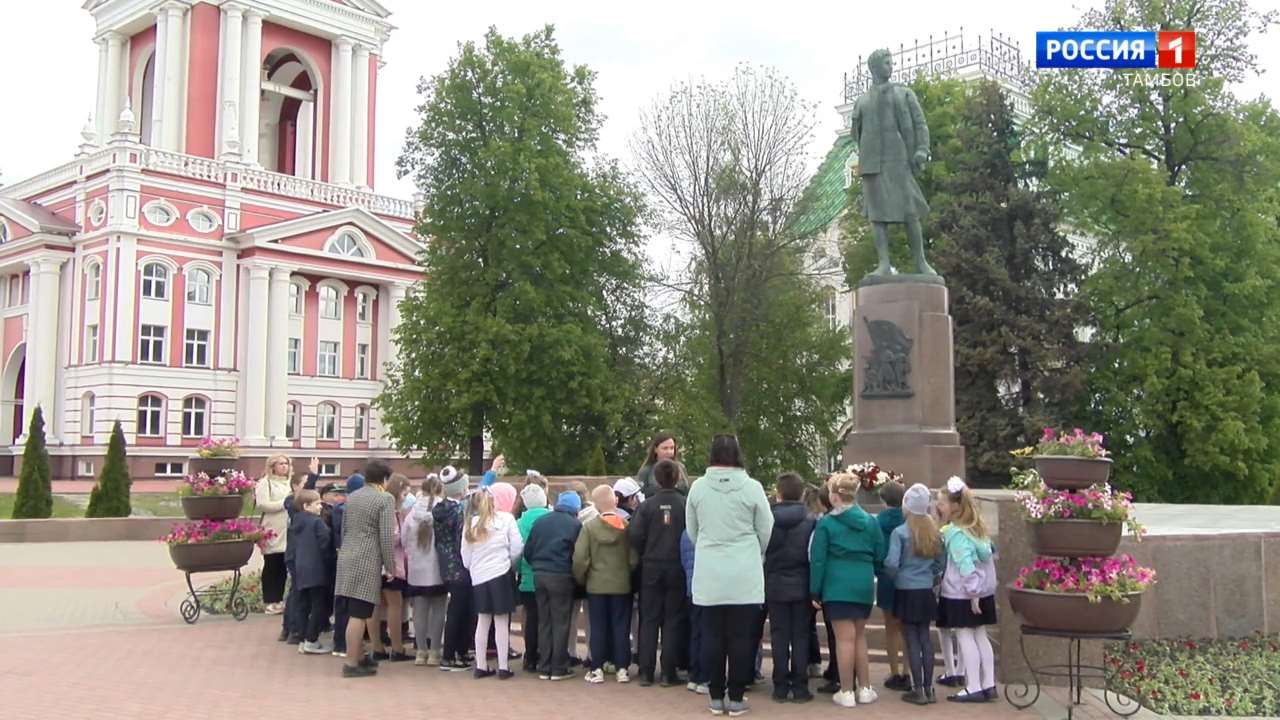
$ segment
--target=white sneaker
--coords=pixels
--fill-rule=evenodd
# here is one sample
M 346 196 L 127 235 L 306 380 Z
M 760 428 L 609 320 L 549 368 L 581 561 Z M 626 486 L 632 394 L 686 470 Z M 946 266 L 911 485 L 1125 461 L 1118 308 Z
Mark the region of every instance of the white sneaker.
M 853 690 L 836 692 L 832 697 L 833 703 L 841 707 L 852 708 L 857 706 L 858 702 Z
M 709 695 L 709 685 L 705 683 L 697 684 L 695 692 L 701 695 Z
M 313 642 L 305 641 L 299 644 L 299 649 L 301 653 L 308 654 L 314 654 L 319 655 L 330 654 L 333 650 L 332 645 L 321 641 Z
M 859 704 L 870 704 L 875 702 L 878 698 L 876 691 L 872 688 L 868 686 L 857 691 L 856 699 Z
M 600 684 L 604 682 L 604 675 L 603 671 L 599 669 L 589 671 L 585 676 L 584 679 L 587 683 L 594 684 Z
M 618 683 L 629 683 L 630 681 L 629 673 L 627 669 L 623 668 L 616 671 L 616 679 Z
M 433 650 L 427 653 L 426 665 L 430 666 L 440 666 L 442 657 L 441 652 Z
M 428 655 L 427 651 L 422 650 L 418 650 L 415 655 L 414 666 L 427 666 Z
M 807 668 L 808 676 L 810 679 L 822 678 L 822 667 L 820 663 L 816 664 L 809 664 Z

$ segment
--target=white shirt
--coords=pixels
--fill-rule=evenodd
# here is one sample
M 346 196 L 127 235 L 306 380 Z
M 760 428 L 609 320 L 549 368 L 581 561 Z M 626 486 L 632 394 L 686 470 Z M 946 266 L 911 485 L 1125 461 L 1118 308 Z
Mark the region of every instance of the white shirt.
M 461 557 L 463 564 L 470 572 L 473 586 L 478 586 L 510 572 L 513 562 L 523 553 L 523 543 L 514 517 L 509 513 L 498 511 L 495 515 L 489 531 L 482 541 L 474 543 L 467 541 L 464 533 L 461 549 Z M 472 523 L 478 522 L 479 518 L 473 518 Z

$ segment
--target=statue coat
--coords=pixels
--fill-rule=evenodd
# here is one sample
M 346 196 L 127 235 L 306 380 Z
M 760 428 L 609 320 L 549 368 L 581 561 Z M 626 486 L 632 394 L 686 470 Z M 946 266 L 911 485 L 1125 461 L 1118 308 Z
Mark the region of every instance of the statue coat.
M 858 173 L 863 184 L 863 201 L 867 219 L 872 222 L 902 223 L 910 216 L 923 219 L 930 210 L 912 172 L 911 161 L 917 150 L 929 151 L 929 135 L 923 112 L 915 95 L 909 88 L 895 83 L 883 83 L 873 86 L 856 100 L 851 119 L 851 131 L 858 148 Z

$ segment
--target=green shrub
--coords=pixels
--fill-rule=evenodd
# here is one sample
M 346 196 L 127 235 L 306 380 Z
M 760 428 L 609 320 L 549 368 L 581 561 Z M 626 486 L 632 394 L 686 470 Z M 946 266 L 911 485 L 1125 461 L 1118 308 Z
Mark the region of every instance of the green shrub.
M 586 470 L 586 475 L 599 477 L 608 475 L 603 447 L 596 445 L 588 459 Z
M 12 515 L 12 519 L 40 519 L 52 517 L 53 502 L 49 456 L 47 451 L 42 408 L 37 405 L 31 419 L 23 454 L 22 466 Z
M 117 420 L 114 424 L 103 469 L 97 483 L 91 492 L 85 518 L 128 517 L 131 513 L 130 490 L 131 482 L 126 461 L 125 442 L 120 422 Z
M 261 613 L 264 609 L 262 594 L 261 571 L 253 571 L 242 574 L 236 596 L 245 598 L 250 613 Z M 216 615 L 225 614 L 230 614 L 228 607 L 228 599 L 225 594 L 210 600 L 201 599 L 205 612 Z M 209 590 L 225 593 L 231 589 L 232 578 L 228 577 L 209 586 Z
M 1137 700 L 1147 709 L 1160 714 L 1280 717 L 1280 635 L 1258 635 L 1240 639 L 1202 640 L 1183 639 L 1138 641 L 1108 646 L 1106 656 L 1108 688 Z

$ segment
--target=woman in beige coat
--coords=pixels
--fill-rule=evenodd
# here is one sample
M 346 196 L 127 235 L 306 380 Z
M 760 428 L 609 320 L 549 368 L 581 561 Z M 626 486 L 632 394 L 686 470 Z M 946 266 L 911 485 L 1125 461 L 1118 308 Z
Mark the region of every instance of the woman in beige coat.
M 262 591 L 265 613 L 273 615 L 283 612 L 284 591 L 287 575 L 285 560 L 288 524 L 288 514 L 285 508 L 285 500 L 291 493 L 290 479 L 293 475 L 291 460 L 285 455 L 276 455 L 268 459 L 264 474 L 258 481 L 255 490 L 256 511 L 262 515 L 261 524 L 275 533 L 274 537 L 263 549 Z

